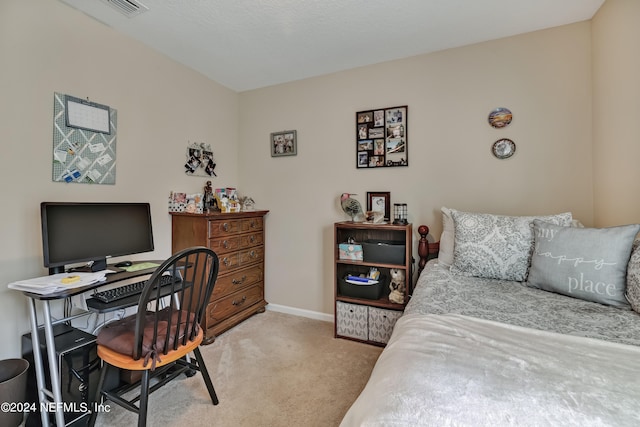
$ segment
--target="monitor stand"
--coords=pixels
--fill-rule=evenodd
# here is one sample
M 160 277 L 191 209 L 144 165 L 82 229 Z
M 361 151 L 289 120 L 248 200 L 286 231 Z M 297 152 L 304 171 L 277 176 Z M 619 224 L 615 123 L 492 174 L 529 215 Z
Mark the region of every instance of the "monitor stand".
M 101 258 L 103 259 L 95 260 L 91 265 L 91 271 L 94 272 L 102 271 L 106 269 L 107 267 L 107 263 L 106 258 Z
M 59 266 L 57 267 L 53 267 L 49 268 L 49 275 L 53 275 L 58 274 L 65 273 L 65 266 Z

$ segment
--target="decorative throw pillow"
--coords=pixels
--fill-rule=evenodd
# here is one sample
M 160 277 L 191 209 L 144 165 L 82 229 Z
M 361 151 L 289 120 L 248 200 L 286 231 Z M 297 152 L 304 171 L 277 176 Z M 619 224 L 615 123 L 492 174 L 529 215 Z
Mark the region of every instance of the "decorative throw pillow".
M 634 311 L 640 313 L 640 240 L 635 240 L 633 246 L 632 254 L 627 267 L 626 291 L 625 296 Z
M 534 220 L 535 243 L 528 280 L 529 286 L 586 300 L 622 308 L 630 308 L 625 296 L 627 266 L 630 258 L 632 245 L 636 235 L 640 229 L 640 225 L 629 225 L 606 228 L 585 228 L 563 227 Z
M 454 233 L 454 224 L 450 209 L 446 207 L 441 208 L 442 215 L 443 229 L 440 240 L 438 258 L 439 263 L 449 268 L 453 263 Z
M 555 224 L 567 226 L 571 224 L 572 216 L 570 212 L 546 216 L 509 216 L 464 212 L 451 209 L 452 217 L 454 221 L 454 257 L 451 271 L 470 276 L 518 281 L 526 281 L 533 244 L 532 222 L 536 219 L 551 222 Z

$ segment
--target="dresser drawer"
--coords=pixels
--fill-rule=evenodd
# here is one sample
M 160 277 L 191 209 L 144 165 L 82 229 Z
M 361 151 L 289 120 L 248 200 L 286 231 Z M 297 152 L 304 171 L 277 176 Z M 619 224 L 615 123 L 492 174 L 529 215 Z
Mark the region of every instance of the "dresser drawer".
M 236 269 L 239 265 L 239 252 L 232 252 L 234 253 L 222 254 L 219 257 L 219 274 L 224 274 L 229 271 Z
M 264 246 L 257 247 L 232 253 L 224 254 L 220 255 L 219 258 L 220 263 L 219 274 L 222 274 L 250 264 L 263 261 L 264 257 Z
M 233 235 L 253 231 L 263 231 L 263 218 L 247 218 L 245 219 L 215 220 L 209 221 L 208 232 L 208 237 L 211 238 L 219 237 L 229 235 Z
M 254 285 L 216 301 L 209 303 L 207 307 L 207 324 L 214 324 L 223 320 L 240 312 L 246 308 L 263 300 L 263 288 L 261 282 L 260 284 Z
M 218 299 L 237 291 L 245 287 L 261 282 L 263 279 L 263 266 L 260 264 L 252 267 L 237 270 L 223 276 L 219 276 L 216 282 L 211 298 L 211 300 Z
M 230 220 L 213 220 L 209 221 L 208 226 L 208 237 L 211 238 L 238 234 L 241 230 L 243 220 L 237 219 Z
M 262 231 L 248 234 L 220 237 L 214 238 L 210 238 L 208 247 L 215 251 L 217 254 L 221 254 L 255 246 L 262 245 L 264 241 Z
M 213 238 L 209 239 L 208 247 L 219 255 L 224 253 L 236 251 L 241 248 L 240 243 L 241 240 L 239 236 L 229 236 L 223 237 Z
M 241 232 L 256 231 L 263 231 L 263 217 L 257 217 L 255 218 L 250 218 L 241 220 L 240 229 Z
M 264 246 L 255 247 L 250 249 L 244 250 L 239 252 L 240 262 L 240 266 L 243 266 L 255 263 L 256 262 L 260 262 L 264 260 Z
M 247 234 L 239 236 L 239 244 L 240 248 L 247 248 L 264 244 L 263 231 L 258 232 Z

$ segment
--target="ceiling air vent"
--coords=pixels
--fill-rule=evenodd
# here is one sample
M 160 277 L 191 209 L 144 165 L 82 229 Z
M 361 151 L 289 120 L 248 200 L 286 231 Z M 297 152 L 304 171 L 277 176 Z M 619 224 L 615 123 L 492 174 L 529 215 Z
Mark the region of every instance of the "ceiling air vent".
M 101 0 L 105 3 L 111 6 L 126 16 L 130 18 L 135 16 L 148 10 L 148 7 L 136 0 Z

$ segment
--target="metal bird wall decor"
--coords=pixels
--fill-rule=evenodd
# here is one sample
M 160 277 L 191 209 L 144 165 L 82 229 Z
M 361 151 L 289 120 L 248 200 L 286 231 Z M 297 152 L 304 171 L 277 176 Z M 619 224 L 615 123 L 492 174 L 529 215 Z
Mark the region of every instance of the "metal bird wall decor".
M 361 204 L 355 199 L 351 197 L 357 194 L 342 193 L 340 200 L 343 211 L 351 217 L 352 222 L 362 222 L 360 221 L 356 221 L 356 217 L 363 218 L 364 214 Z

